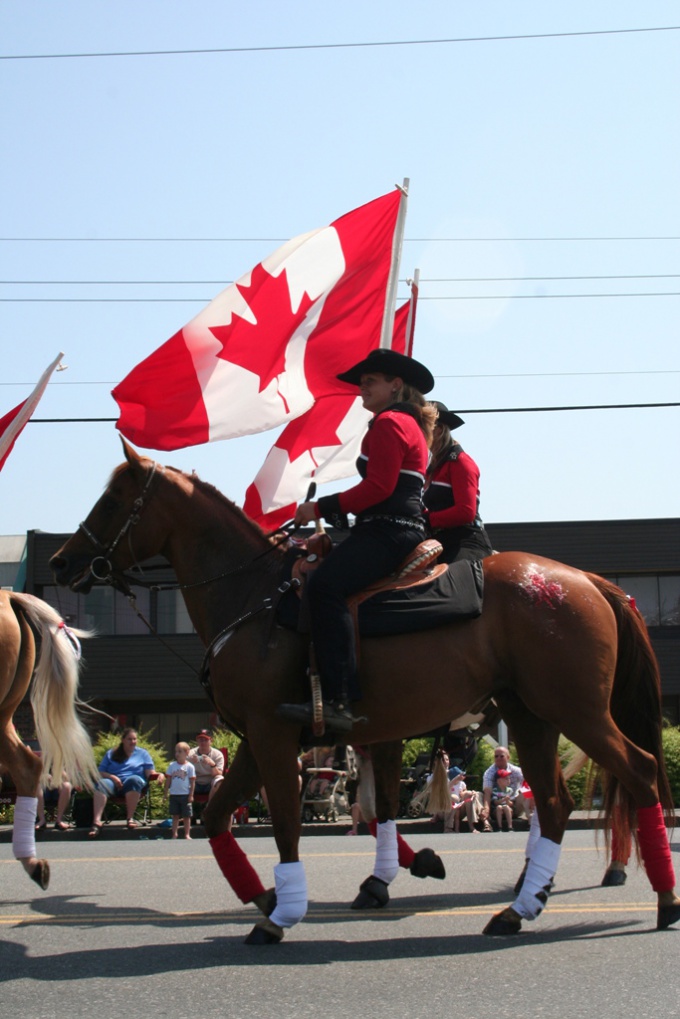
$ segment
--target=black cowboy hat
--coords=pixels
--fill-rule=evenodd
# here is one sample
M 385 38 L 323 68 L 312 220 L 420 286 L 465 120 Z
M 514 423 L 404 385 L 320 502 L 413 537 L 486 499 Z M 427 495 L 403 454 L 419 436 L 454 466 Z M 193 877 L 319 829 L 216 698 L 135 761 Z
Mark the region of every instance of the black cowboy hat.
M 390 376 L 396 376 L 422 393 L 429 393 L 434 387 L 434 378 L 428 369 L 418 361 L 388 348 L 379 348 L 371 351 L 368 356 L 346 371 L 336 377 L 342 381 L 358 386 L 362 375 L 375 372 Z
M 450 430 L 454 430 L 464 424 L 464 420 L 454 412 L 449 410 L 446 405 L 438 401 L 431 401 L 432 405 L 438 410 L 438 421 L 440 421 L 447 426 Z

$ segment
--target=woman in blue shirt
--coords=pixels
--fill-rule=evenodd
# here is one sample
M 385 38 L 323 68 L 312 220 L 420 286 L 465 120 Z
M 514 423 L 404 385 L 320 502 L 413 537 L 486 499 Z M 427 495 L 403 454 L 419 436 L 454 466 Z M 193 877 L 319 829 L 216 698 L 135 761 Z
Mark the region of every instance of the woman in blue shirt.
M 134 819 L 134 814 L 142 793 L 155 772 L 154 762 L 147 750 L 137 746 L 138 734 L 134 728 L 126 728 L 123 732 L 120 746 L 106 752 L 99 766 L 101 778 L 93 794 L 93 825 L 89 833 L 89 837 L 97 837 L 102 827 L 101 819 L 108 796 L 124 796 L 126 804 L 127 824 L 128 829 L 134 829 L 138 826 Z

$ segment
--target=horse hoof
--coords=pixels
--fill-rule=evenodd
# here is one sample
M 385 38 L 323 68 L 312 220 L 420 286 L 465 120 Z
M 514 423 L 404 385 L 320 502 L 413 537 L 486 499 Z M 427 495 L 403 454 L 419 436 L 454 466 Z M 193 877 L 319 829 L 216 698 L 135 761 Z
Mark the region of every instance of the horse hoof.
M 273 913 L 277 903 L 276 893 L 274 888 L 270 888 L 253 899 L 253 903 L 265 917 L 269 917 Z
M 30 876 L 32 880 L 38 884 L 42 890 L 46 890 L 48 888 L 50 877 L 50 870 L 49 861 L 42 859 L 44 860 L 38 860 Z
M 410 873 L 414 876 L 421 878 L 432 877 L 438 879 L 444 879 L 446 875 L 444 864 L 440 857 L 431 848 L 422 848 L 415 856 L 410 866 Z
M 613 869 L 615 870 L 607 870 L 604 875 L 601 883 L 601 887 L 608 887 L 621 886 L 625 884 L 628 876 L 624 870 Z
M 256 925 L 247 937 L 244 943 L 250 945 L 265 945 L 278 944 L 283 938 L 284 933 L 283 929 L 269 920 L 265 920 Z
M 518 895 L 522 888 L 526 874 L 528 866 L 528 861 L 526 861 L 513 890 L 515 895 Z
M 511 936 L 519 934 L 521 930 L 521 921 L 513 916 L 507 916 L 507 910 L 493 916 L 484 929 L 483 934 L 489 936 Z
M 657 913 L 657 930 L 662 930 L 667 928 L 680 920 L 680 901 L 667 906 L 659 906 Z
M 359 893 L 351 905 L 351 909 L 368 909 L 383 908 L 389 901 L 388 884 L 375 876 L 370 876 L 361 884 Z

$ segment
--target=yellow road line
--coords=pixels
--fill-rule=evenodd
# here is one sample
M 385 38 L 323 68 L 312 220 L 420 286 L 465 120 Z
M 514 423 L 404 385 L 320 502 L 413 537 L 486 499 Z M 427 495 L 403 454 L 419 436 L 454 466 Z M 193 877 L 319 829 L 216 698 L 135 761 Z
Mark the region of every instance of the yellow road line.
M 192 865 L 201 860 L 213 860 L 213 854 L 179 856 L 174 854 L 167 855 L 139 856 L 122 855 L 118 856 L 87 856 L 68 858 L 52 857 L 56 866 L 87 863 L 149 863 L 154 865 L 160 862 L 184 863 Z M 505 855 L 524 855 L 524 847 L 494 849 L 470 849 L 438 850 L 438 855 L 443 857 L 456 856 Z M 306 852 L 301 855 L 301 860 L 330 858 L 335 859 L 343 857 L 352 858 L 374 858 L 375 854 L 373 850 L 365 851 L 346 851 Z M 250 860 L 278 860 L 278 852 L 269 853 L 247 853 Z M 599 855 L 598 847 L 575 847 L 570 849 L 564 848 L 562 853 L 594 853 Z M 14 858 L 0 860 L 0 865 L 16 865 Z
M 60 926 L 67 925 L 96 926 L 118 924 L 131 924 L 155 926 L 189 920 L 204 926 L 256 921 L 260 915 L 254 910 L 229 913 L 166 912 L 150 913 L 121 913 L 73 914 L 61 916 L 34 914 L 10 914 L 0 917 L 0 927 L 26 925 Z M 427 910 L 392 909 L 388 910 L 365 911 L 363 916 L 373 919 L 384 917 L 386 921 L 411 918 L 426 919 L 438 917 L 492 916 L 493 908 L 487 905 Z M 656 912 L 656 904 L 648 902 L 610 904 L 588 903 L 573 906 L 556 904 L 549 904 L 547 915 L 567 915 L 616 914 L 641 912 L 648 913 Z M 311 909 L 306 917 L 310 920 L 340 921 L 344 919 L 357 920 L 356 912 L 346 909 L 322 909 Z

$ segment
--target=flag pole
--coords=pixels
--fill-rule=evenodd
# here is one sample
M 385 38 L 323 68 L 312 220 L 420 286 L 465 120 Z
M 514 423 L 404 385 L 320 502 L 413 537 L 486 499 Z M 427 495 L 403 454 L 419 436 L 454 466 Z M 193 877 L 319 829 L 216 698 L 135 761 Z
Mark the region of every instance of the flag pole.
M 410 293 L 409 306 L 405 334 L 405 352 L 408 356 L 412 356 L 415 327 L 416 312 L 419 289 L 419 282 L 420 270 L 416 268 L 412 279 L 407 281 L 410 287 Z
M 396 305 L 398 278 L 400 266 L 408 198 L 409 178 L 404 178 L 402 185 L 394 185 L 401 191 L 401 198 L 393 240 L 392 251 L 392 257 L 387 285 L 380 341 L 380 347 L 391 348 Z
M 29 397 L 15 408 L 15 415 L 10 421 L 7 427 L 0 437 L 0 468 L 12 448 L 17 438 L 32 415 L 46 388 L 52 374 L 59 364 L 64 355 L 61 351 L 45 371 L 44 371 Z

